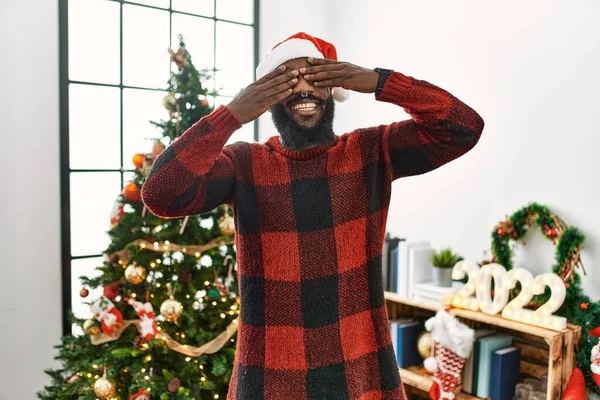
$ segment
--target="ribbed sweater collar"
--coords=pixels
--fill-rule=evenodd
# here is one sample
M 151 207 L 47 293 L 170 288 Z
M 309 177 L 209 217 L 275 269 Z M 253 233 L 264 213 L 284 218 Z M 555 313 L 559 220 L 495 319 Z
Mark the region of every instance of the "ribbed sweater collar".
M 304 150 L 299 151 L 295 151 L 284 147 L 281 143 L 278 136 L 273 136 L 269 138 L 265 143 L 274 150 L 286 157 L 291 159 L 298 160 L 306 160 L 311 159 L 320 155 L 328 151 L 332 147 L 338 143 L 339 138 L 336 134 L 334 137 L 334 141 L 330 143 L 318 145 Z

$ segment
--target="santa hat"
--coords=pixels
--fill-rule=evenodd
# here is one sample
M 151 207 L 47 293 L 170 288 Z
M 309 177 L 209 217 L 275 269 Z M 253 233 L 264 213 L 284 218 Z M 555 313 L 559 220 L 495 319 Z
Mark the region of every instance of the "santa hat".
M 287 39 L 275 45 L 258 66 L 256 70 L 256 78 L 259 79 L 267 74 L 282 64 L 293 59 L 306 57 L 325 58 L 337 61 L 337 53 L 334 45 L 321 39 L 314 37 L 303 32 L 299 32 L 291 36 Z M 348 99 L 350 95 L 350 91 L 337 86 L 332 92 L 334 99 L 340 103 Z

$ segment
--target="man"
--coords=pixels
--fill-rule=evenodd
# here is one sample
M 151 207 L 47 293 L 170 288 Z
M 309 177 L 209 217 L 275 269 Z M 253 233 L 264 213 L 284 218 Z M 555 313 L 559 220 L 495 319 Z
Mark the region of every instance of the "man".
M 235 361 L 227 399 L 405 399 L 389 331 L 382 284 L 381 258 L 392 180 L 428 172 L 464 154 L 477 143 L 485 123 L 476 112 L 449 93 L 429 83 L 389 70 L 371 70 L 338 60 L 334 45 L 300 32 L 275 47 L 257 68 L 257 81 L 245 88 L 226 106 L 222 106 L 190 128 L 158 157 L 142 190 L 142 199 L 153 214 L 170 219 L 207 212 L 225 202 L 231 206 L 235 215 L 238 284 L 241 302 Z M 401 106 L 413 119 L 336 135 L 333 131 L 334 99 L 344 100 L 350 91 L 374 93 L 375 99 Z M 280 136 L 272 136 L 264 143 L 225 143 L 240 126 L 254 120 L 269 109 Z

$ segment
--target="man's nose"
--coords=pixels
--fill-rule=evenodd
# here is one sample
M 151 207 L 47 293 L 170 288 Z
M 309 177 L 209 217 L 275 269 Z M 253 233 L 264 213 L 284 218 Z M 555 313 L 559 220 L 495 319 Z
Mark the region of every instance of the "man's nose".
M 293 92 L 294 94 L 299 93 L 313 93 L 315 89 L 313 85 L 308 81 L 300 74 L 298 77 L 298 82 L 293 88 Z

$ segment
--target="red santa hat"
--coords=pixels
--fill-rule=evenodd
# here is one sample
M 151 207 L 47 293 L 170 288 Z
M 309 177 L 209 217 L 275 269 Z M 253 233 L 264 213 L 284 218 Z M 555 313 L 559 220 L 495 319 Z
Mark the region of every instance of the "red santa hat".
M 259 79 L 287 61 L 298 58 L 308 57 L 325 58 L 337 61 L 337 53 L 334 45 L 328 42 L 300 31 L 274 46 L 259 65 L 256 70 L 256 78 Z M 340 103 L 348 99 L 350 95 L 350 91 L 337 86 L 332 92 L 334 99 Z

